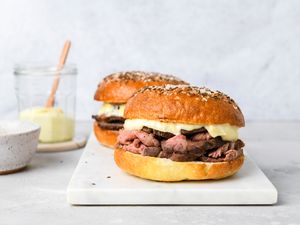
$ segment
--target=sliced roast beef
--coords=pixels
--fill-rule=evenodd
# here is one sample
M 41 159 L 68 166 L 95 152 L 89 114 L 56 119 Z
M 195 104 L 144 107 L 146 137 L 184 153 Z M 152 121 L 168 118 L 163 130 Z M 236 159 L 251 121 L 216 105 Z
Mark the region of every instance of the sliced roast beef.
M 125 119 L 123 117 L 115 116 L 108 116 L 100 115 L 102 116 L 97 115 L 93 115 L 92 118 L 95 119 L 99 127 L 103 129 L 110 130 L 119 130 L 123 128 L 123 126 Z
M 167 133 L 161 131 L 162 135 L 156 135 L 158 131 L 145 127 L 141 130 L 135 130 L 131 131 L 121 130 L 118 137 L 118 145 L 125 150 L 136 154 L 140 154 L 146 156 L 165 158 L 180 162 L 189 161 L 218 162 L 231 161 L 243 154 L 242 148 L 245 144 L 240 140 L 238 140 L 233 142 L 225 141 L 220 137 L 211 137 L 206 130 L 198 129 L 198 133 L 192 132 L 187 135 L 180 134 L 178 135 L 164 135 Z
M 147 133 L 153 133 L 155 137 L 156 138 L 160 140 L 164 139 L 168 139 L 174 136 L 174 134 L 168 132 L 164 132 L 153 129 L 147 127 L 143 127 L 142 130 L 143 131 Z
M 180 132 L 181 134 L 187 136 L 199 133 L 207 132 L 205 128 L 203 127 L 201 128 L 200 128 L 188 131 L 188 130 L 181 129 Z
M 234 143 L 234 147 L 230 149 L 240 149 L 244 147 L 245 145 L 243 141 L 239 139 L 236 141 L 232 143 Z
M 117 116 L 108 116 L 110 117 L 105 117 L 105 121 L 111 123 L 124 123 L 125 119 L 123 117 Z
M 208 140 L 212 138 L 208 132 L 204 132 L 202 133 L 198 133 L 192 136 L 191 139 L 193 141 L 204 141 Z
M 228 143 L 224 144 L 224 145 L 220 147 L 216 150 L 208 154 L 208 156 L 214 158 L 218 158 L 225 154 L 229 147 L 230 143 Z
M 172 156 L 173 152 L 161 151 L 158 156 L 160 158 L 170 158 Z
M 162 151 L 165 153 L 160 155 L 160 157 L 169 157 L 175 161 L 179 161 L 185 157 L 181 154 L 188 156 L 184 159 L 191 159 L 187 161 L 193 160 L 192 161 L 199 157 L 204 155 L 208 150 L 212 149 L 217 148 L 223 145 L 225 142 L 220 138 L 211 139 L 207 141 L 198 141 L 196 142 L 191 140 L 187 140 L 186 136 L 182 135 L 177 135 L 165 141 L 161 141 Z
M 96 120 L 97 122 L 102 121 L 107 122 L 111 122 L 124 123 L 125 119 L 123 117 L 117 116 L 110 116 L 100 115 L 102 116 L 96 115 L 92 115 L 92 118 Z
M 196 161 L 198 157 L 192 154 L 180 153 L 173 153 L 170 158 L 171 160 L 180 162 L 195 161 Z
M 226 142 L 221 139 L 221 137 L 217 137 L 207 140 L 195 141 L 191 140 L 188 142 L 188 146 L 187 150 L 189 151 L 193 151 L 195 149 L 201 150 L 207 152 L 209 150 L 217 148 L 221 146 Z
M 92 115 L 92 119 L 96 119 L 94 120 L 99 121 L 100 117 L 99 115 Z
M 243 150 L 241 149 L 238 150 L 232 149 L 230 150 L 229 150 L 225 153 L 225 157 L 216 158 L 204 156 L 200 157 L 201 161 L 206 162 L 218 162 L 231 161 L 237 158 L 242 155 L 243 155 Z
M 200 161 L 207 162 L 222 162 L 225 160 L 222 158 L 214 158 L 206 156 L 201 156 L 200 159 Z
M 168 152 L 176 152 L 183 153 L 187 151 L 187 141 L 186 136 L 182 135 L 177 135 L 163 142 L 162 143 L 162 150 Z
M 137 131 L 135 135 L 136 135 L 136 136 L 145 146 L 152 147 L 156 147 L 160 146 L 160 142 L 156 139 L 155 139 L 153 134 L 150 134 L 143 131 Z
M 149 128 L 144 126 L 142 129 L 142 131 L 143 131 L 150 134 L 151 133 L 153 133 L 153 129 Z
M 204 155 L 206 151 L 207 151 L 205 147 L 206 143 L 203 141 L 198 142 L 194 142 L 189 140 L 188 143 L 187 148 L 187 152 L 198 156 Z
M 122 145 L 126 145 L 131 143 L 136 137 L 136 131 L 131 131 L 123 130 L 123 129 L 119 131 L 119 134 L 117 138 L 117 142 Z
M 124 146 L 124 149 L 127 151 L 129 151 L 133 153 L 140 154 L 141 154 L 146 147 L 146 146 L 141 143 L 139 139 L 134 139 L 132 143 L 129 144 Z
M 142 154 L 140 155 L 147 156 L 157 157 L 161 151 L 161 148 L 159 147 L 145 147 L 141 153 Z
M 102 122 L 97 122 L 98 126 L 103 129 L 110 130 L 119 130 L 123 128 L 123 124 L 119 123 L 112 123 L 104 122 L 100 121 Z
M 239 139 L 237 141 L 233 142 L 229 142 L 225 144 L 217 149 L 209 153 L 208 156 L 214 158 L 220 158 L 220 157 L 225 155 L 227 158 L 228 159 L 233 158 L 231 157 L 235 154 L 234 152 L 238 151 L 244 147 L 244 143 Z M 236 155 L 236 157 L 232 157 L 235 158 L 240 155 Z M 224 161 L 226 159 L 225 157 Z
M 236 150 L 232 149 L 228 151 L 224 154 L 226 155 L 224 161 L 231 161 L 237 158 L 241 155 L 243 154 L 243 150 L 242 149 Z
M 159 139 L 168 139 L 174 137 L 172 136 L 176 136 L 175 135 L 169 132 L 162 132 L 157 130 L 153 130 L 153 134 Z

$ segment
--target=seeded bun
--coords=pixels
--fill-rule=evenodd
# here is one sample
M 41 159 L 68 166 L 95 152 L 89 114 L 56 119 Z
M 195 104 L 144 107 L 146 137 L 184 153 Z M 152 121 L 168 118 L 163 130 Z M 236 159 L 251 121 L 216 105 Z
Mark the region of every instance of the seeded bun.
M 102 129 L 98 126 L 96 122 L 94 122 L 94 132 L 97 139 L 100 143 L 107 147 L 114 148 L 117 141 L 118 131 L 114 130 L 106 130 Z
M 102 82 L 99 84 L 94 97 L 95 100 L 118 104 L 126 103 L 129 98 L 138 90 L 143 87 L 148 86 L 162 85 L 169 84 L 187 84 L 187 83 L 174 76 L 157 73 L 150 73 L 138 71 L 133 71 L 129 72 L 123 72 L 112 74 L 104 78 Z
M 237 104 L 228 96 L 218 91 L 213 91 L 207 88 L 202 88 L 185 85 L 166 85 L 158 87 L 158 86 L 145 87 L 136 92 L 133 97 L 129 99 L 126 105 L 124 115 L 125 119 L 141 119 L 156 120 L 164 122 L 170 122 L 190 124 L 223 124 L 227 123 L 234 126 L 243 127 L 245 123 L 243 115 Z
M 158 181 L 173 182 L 177 181 L 190 180 L 198 180 L 217 179 L 221 179 L 232 175 L 236 173 L 241 167 L 244 161 L 244 156 L 241 156 L 232 161 L 226 162 L 209 163 L 203 162 L 176 162 L 169 159 L 145 156 L 140 155 L 129 152 L 121 149 L 116 149 L 114 153 L 114 158 L 116 163 L 121 169 L 130 174 L 146 179 Z

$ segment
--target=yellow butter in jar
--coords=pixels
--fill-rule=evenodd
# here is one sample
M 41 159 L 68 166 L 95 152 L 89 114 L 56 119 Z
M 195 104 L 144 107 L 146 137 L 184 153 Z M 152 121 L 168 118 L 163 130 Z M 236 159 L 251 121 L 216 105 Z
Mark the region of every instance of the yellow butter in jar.
M 30 108 L 25 110 L 21 112 L 19 116 L 20 120 L 29 121 L 37 124 L 41 126 L 41 130 L 39 138 L 40 142 L 50 143 L 67 141 L 72 139 L 74 135 L 74 130 L 75 124 L 74 119 L 65 115 L 62 109 L 57 107 L 48 107 L 50 108 L 42 107 L 36 107 Z

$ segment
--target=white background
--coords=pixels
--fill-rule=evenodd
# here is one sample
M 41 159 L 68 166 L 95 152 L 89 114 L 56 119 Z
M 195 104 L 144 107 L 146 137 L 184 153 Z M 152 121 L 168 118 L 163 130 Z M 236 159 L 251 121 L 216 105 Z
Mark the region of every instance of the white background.
M 206 86 L 223 91 L 231 96 L 238 102 L 244 113 L 247 120 L 300 120 L 300 103 L 299 99 L 300 75 L 300 1 L 252 0 L 236 0 L 228 1 L 158 0 L 151 1 L 141 0 L 80 1 L 42 0 L 0 0 L 0 119 L 16 118 L 16 99 L 14 93 L 13 64 L 19 62 L 36 60 L 57 61 L 64 39 L 71 39 L 73 43 L 69 60 L 76 63 L 79 69 L 77 97 L 77 119 L 89 119 L 91 114 L 97 111 L 100 104 L 93 102 L 93 95 L 97 85 L 102 77 L 110 73 L 125 70 L 136 70 L 157 71 L 176 75 L 196 85 Z

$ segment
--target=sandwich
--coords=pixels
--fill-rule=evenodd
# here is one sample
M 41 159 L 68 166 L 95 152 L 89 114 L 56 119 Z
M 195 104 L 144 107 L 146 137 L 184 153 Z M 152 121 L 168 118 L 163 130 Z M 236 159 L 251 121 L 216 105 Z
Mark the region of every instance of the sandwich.
M 137 71 L 133 71 L 131 72 L 123 72 L 112 74 L 104 78 L 98 86 L 94 98 L 97 101 L 102 101 L 103 103 L 97 115 L 93 115 L 92 117 L 94 120 L 94 132 L 96 137 L 100 143 L 106 146 L 113 148 L 116 142 L 118 131 L 123 128 L 124 119 L 123 115 L 126 102 L 133 94 L 141 88 L 146 86 L 157 85 L 174 84 L 172 85 L 181 84 L 187 84 L 187 83 L 174 76 L 157 73 L 149 73 Z
M 238 129 L 246 124 L 243 115 L 237 104 L 228 96 L 218 91 L 213 91 L 207 88 L 202 88 L 185 85 L 146 86 L 137 92 L 128 101 L 124 110 L 124 128 L 119 131 L 114 157 L 117 166 L 126 172 L 138 177 L 151 180 L 171 182 L 172 181 L 218 179 L 224 178 L 234 174 L 242 167 L 244 160 L 243 148 L 245 144 L 238 137 Z

